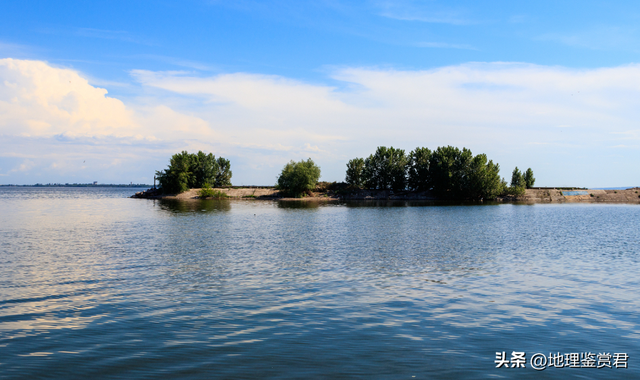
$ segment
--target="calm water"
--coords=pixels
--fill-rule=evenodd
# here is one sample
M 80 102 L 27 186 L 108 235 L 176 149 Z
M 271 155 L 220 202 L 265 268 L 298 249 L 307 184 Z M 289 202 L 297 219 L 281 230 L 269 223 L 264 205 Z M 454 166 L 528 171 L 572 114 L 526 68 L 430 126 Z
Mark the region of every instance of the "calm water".
M 639 205 L 482 205 L 446 206 L 400 203 L 307 204 L 260 201 L 203 201 L 169 202 L 128 199 L 137 189 L 47 188 L 0 188 L 0 378 L 407 378 L 640 378 Z M 534 353 L 628 353 L 628 369 L 557 368 L 535 371 L 528 362 Z M 496 352 L 526 352 L 526 368 L 495 368 Z

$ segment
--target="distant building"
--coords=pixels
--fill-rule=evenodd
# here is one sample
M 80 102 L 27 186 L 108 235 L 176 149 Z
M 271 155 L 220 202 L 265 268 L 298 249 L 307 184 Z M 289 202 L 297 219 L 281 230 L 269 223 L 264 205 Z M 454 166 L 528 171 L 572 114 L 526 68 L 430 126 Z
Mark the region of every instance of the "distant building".
M 98 181 L 94 181 L 93 184 L 93 185 L 97 185 L 98 183 Z

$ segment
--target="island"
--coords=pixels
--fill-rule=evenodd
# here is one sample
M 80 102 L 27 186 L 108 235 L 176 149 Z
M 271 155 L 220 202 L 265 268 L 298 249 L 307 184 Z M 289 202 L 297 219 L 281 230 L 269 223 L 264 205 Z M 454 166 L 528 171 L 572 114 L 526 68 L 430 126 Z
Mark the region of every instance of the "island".
M 231 164 L 229 160 L 199 151 L 195 155 L 185 151 L 171 156 L 169 168 L 155 173 L 160 185 L 144 191 L 134 194 L 131 198 L 168 199 L 281 199 L 310 201 L 351 200 L 410 200 L 415 201 L 549 203 L 640 203 L 640 188 L 603 190 L 572 187 L 534 187 L 535 179 L 532 168 L 522 171 L 516 167 L 512 172 L 510 184 L 499 175 L 500 167 L 484 154 L 473 155 L 469 149 L 449 146 L 439 147 L 433 151 L 425 147 L 419 147 L 408 153 L 401 149 L 380 146 L 368 158 L 352 158 L 346 165 L 345 182 L 320 182 L 321 169 L 312 159 L 291 161 L 284 166 L 275 186 L 259 186 L 239 187 L 231 185 Z

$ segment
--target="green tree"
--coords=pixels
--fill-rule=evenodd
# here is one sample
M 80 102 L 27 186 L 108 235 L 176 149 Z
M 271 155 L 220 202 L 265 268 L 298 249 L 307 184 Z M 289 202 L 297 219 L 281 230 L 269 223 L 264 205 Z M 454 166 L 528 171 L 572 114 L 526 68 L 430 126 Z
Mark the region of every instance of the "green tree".
M 399 190 L 407 188 L 417 191 L 432 191 L 437 197 L 445 199 L 472 199 L 476 200 L 485 199 L 494 199 L 500 195 L 510 194 L 519 195 L 524 193 L 524 187 L 519 185 L 515 187 L 508 187 L 506 181 L 500 177 L 500 166 L 487 158 L 486 154 L 481 154 L 474 156 L 470 150 L 466 148 L 459 149 L 452 146 L 439 147 L 434 151 L 418 147 L 407 156 L 403 150 L 381 146 L 377 148 L 376 152 L 364 160 L 364 167 L 362 171 L 362 180 L 366 188 L 373 189 L 390 189 Z M 356 173 L 360 173 L 361 159 L 352 159 L 347 165 L 347 181 L 351 183 L 355 181 Z M 516 183 L 525 184 L 524 178 L 517 168 Z
M 404 151 L 400 149 L 396 149 L 392 147 L 388 148 L 382 146 L 377 148 L 376 152 L 368 157 L 364 162 L 363 176 L 365 187 L 372 189 L 378 189 L 385 190 L 389 189 L 398 190 L 405 190 L 407 185 L 406 169 L 408 161 Z
M 199 150 L 198 153 L 191 155 L 191 166 L 193 174 L 192 181 L 189 185 L 190 188 L 203 188 L 205 183 L 210 184 L 214 184 L 215 188 L 215 178 L 218 167 L 215 156 L 212 153 L 206 154 Z
M 408 187 L 413 190 L 418 191 L 425 191 L 430 189 L 432 185 L 430 168 L 432 152 L 427 148 L 420 148 L 418 147 L 409 154 L 408 163 Z
M 193 173 L 191 170 L 191 156 L 185 150 L 180 153 L 176 154 L 171 157 L 169 167 L 162 171 L 157 171 L 156 175 L 163 193 L 177 194 L 188 190 L 190 184 L 193 180 Z
M 230 169 L 230 161 L 222 157 L 219 157 L 216 162 L 217 169 L 215 173 L 215 187 L 222 187 L 231 186 L 231 182 L 232 172 Z
M 309 191 L 315 188 L 321 174 L 320 168 L 310 158 L 306 161 L 302 160 L 298 162 L 291 161 L 285 165 L 277 181 L 277 188 L 284 191 L 290 195 L 296 197 L 301 197 L 305 191 Z
M 524 176 L 524 180 L 526 188 L 532 188 L 535 182 L 535 180 L 532 169 L 530 168 L 528 168 L 525 173 Z
M 520 170 L 516 167 L 515 168 L 512 173 L 511 183 L 510 186 L 520 188 L 520 187 L 524 188 L 525 186 L 525 181 L 523 176 Z
M 503 193 L 505 185 L 499 174 L 499 164 L 494 164 L 492 160 L 488 160 L 486 154 L 479 154 L 472 159 L 468 168 L 466 185 L 467 183 L 465 198 L 478 200 L 483 199 L 494 199 L 499 195 Z
M 231 177 L 230 162 L 222 157 L 216 158 L 212 153 L 206 154 L 201 151 L 195 154 L 190 154 L 186 151 L 181 152 L 172 156 L 168 168 L 162 171 L 157 171 L 156 175 L 160 183 L 160 187 L 165 194 L 177 194 L 186 191 L 191 188 L 203 188 L 205 183 L 211 183 L 216 187 L 227 186 L 231 185 L 230 181 Z
M 525 187 L 526 183 L 523 175 L 517 167 L 513 170 L 512 175 L 511 182 L 510 186 L 505 190 L 506 194 L 517 196 L 525 194 Z
M 346 179 L 346 183 L 353 186 L 361 187 L 364 185 L 363 176 L 365 161 L 363 158 L 354 158 L 347 163 Z
M 430 168 L 432 184 L 432 189 L 436 195 L 442 198 L 455 199 L 463 199 L 468 198 L 469 187 L 470 187 L 468 174 L 470 170 L 469 167 L 473 158 L 471 151 L 465 148 L 461 150 L 455 147 L 449 146 L 445 147 L 438 147 L 432 154 L 430 162 Z

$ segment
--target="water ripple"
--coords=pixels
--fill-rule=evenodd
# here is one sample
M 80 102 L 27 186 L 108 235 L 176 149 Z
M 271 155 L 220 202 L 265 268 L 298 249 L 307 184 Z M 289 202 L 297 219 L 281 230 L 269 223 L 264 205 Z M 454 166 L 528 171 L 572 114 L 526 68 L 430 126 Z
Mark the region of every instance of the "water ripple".
M 67 193 L 50 189 L 40 193 L 0 192 L 0 378 L 84 378 L 88 377 L 251 378 L 364 377 L 371 378 L 479 378 L 505 376 L 494 367 L 495 351 L 557 352 L 627 352 L 632 358 L 640 355 L 638 253 L 640 207 L 631 205 L 547 205 L 525 206 L 436 205 L 404 202 L 386 203 L 313 204 L 243 201 L 166 202 L 124 199 L 115 191 Z M 548 370 L 545 377 L 594 376 L 581 371 Z M 639 366 L 611 372 L 606 375 L 640 377 Z M 529 369 L 517 373 L 518 377 L 532 377 L 539 373 Z

